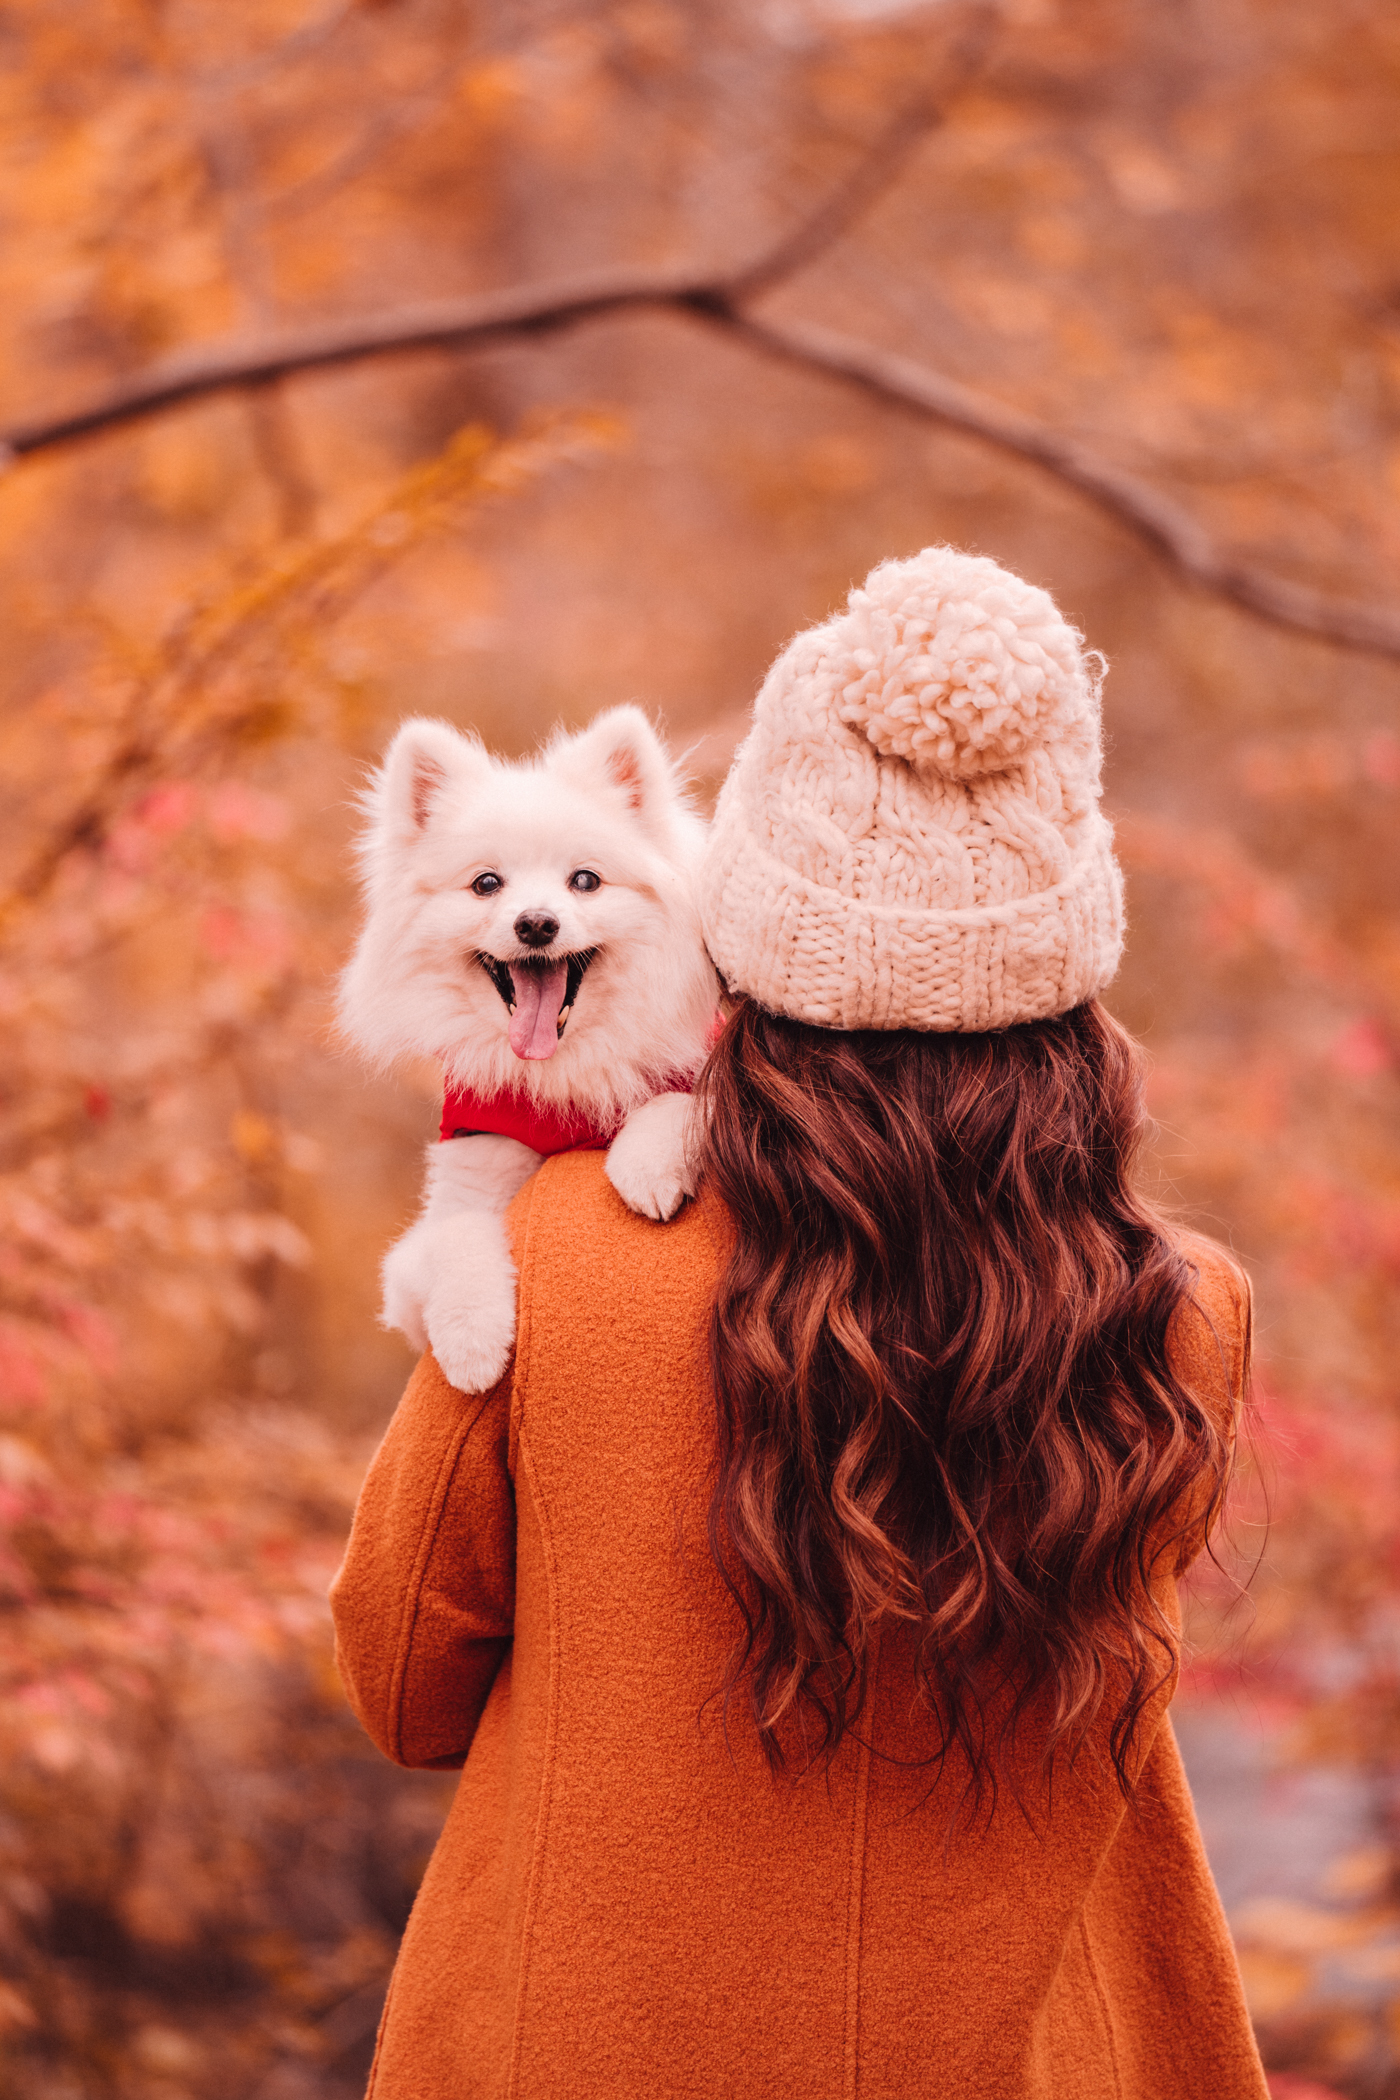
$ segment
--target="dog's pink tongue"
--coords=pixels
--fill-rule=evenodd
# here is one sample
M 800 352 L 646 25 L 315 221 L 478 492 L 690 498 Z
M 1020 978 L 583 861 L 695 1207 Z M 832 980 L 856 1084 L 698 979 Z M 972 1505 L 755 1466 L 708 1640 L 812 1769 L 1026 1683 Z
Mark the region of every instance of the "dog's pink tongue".
M 512 1049 L 520 1059 L 547 1059 L 555 1053 L 558 1041 L 558 1019 L 565 995 L 568 965 L 562 961 L 548 966 L 510 965 L 516 1005 L 510 1019 L 509 1038 Z

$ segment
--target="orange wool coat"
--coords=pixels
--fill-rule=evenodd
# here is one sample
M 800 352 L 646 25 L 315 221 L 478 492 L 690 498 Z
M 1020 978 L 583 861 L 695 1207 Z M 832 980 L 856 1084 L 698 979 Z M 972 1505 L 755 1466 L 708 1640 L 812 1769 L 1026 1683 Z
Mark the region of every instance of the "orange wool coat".
M 368 1474 L 333 1597 L 341 1674 L 359 1717 L 385 1754 L 411 1767 L 464 1767 L 454 1803 L 403 1938 L 369 2088 L 380 2100 L 946 2100 L 1267 2100 L 1231 1947 L 1164 1705 L 1155 1710 L 1135 1808 L 1086 1759 L 1046 1796 L 1028 1761 L 1025 1815 L 1006 1797 L 978 1832 L 950 1832 L 955 1776 L 929 1788 L 929 1728 L 911 1704 L 907 1654 L 895 1636 L 881 1641 L 869 1705 L 827 1774 L 774 1779 L 741 1723 L 726 1738 L 715 1701 L 737 1625 L 704 1541 L 713 1402 L 706 1357 L 707 1317 L 728 1221 L 706 1196 L 662 1228 L 626 1213 L 594 1152 L 552 1158 L 518 1199 L 511 1219 L 521 1278 L 515 1369 L 487 1396 L 464 1397 L 424 1358 Z M 1192 1241 L 1201 1285 L 1173 1343 L 1180 1372 L 1230 1418 L 1246 1372 L 1248 1288 L 1220 1250 Z

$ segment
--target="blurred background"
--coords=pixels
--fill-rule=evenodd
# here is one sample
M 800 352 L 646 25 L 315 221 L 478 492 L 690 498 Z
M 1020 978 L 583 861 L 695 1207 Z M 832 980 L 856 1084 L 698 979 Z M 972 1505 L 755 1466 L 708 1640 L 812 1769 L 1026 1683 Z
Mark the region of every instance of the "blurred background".
M 1218 1566 L 1197 1579 L 1179 1727 L 1278 2100 L 1400 2095 L 1400 629 L 1393 610 L 1400 557 L 1400 15 L 1380 0 L 483 0 L 9 0 L 0 10 L 0 398 L 12 448 L 0 484 L 0 1142 L 0 2051 L 15 2100 L 349 2100 L 361 2090 L 387 1970 L 452 1780 L 396 1773 L 361 1739 L 335 1684 L 324 1595 L 363 1467 L 409 1368 L 406 1349 L 376 1328 L 378 1254 L 409 1216 L 438 1091 L 430 1069 L 371 1081 L 333 1046 L 331 986 L 353 936 L 353 795 L 399 717 L 431 710 L 513 753 L 621 698 L 647 705 L 711 797 L 768 660 L 880 558 L 946 539 L 989 553 L 1046 586 L 1107 659 L 1108 794 L 1130 883 L 1130 953 L 1109 1003 L 1151 1049 L 1158 1195 L 1243 1256 L 1258 1288 L 1258 1421 Z

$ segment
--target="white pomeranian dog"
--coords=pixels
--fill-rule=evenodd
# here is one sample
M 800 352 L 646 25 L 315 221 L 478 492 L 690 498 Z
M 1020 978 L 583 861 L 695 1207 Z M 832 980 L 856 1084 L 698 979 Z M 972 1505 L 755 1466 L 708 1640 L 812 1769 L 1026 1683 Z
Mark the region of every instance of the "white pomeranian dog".
M 383 1323 L 433 1351 L 450 1382 L 464 1391 L 485 1391 L 501 1377 L 515 1340 L 515 1279 L 502 1213 L 548 1152 L 607 1144 L 606 1173 L 631 1209 L 662 1220 L 691 1193 L 687 1165 L 688 1087 L 708 1052 L 719 987 L 703 943 L 692 883 L 706 828 L 687 800 L 664 748 L 639 708 L 623 705 L 601 715 L 582 733 L 558 735 L 536 759 L 507 763 L 444 722 L 414 718 L 402 724 L 363 801 L 368 821 L 360 845 L 366 916 L 358 946 L 340 984 L 342 1029 L 377 1067 L 407 1055 L 440 1061 L 447 1086 L 442 1142 L 430 1147 L 422 1213 L 383 1262 Z

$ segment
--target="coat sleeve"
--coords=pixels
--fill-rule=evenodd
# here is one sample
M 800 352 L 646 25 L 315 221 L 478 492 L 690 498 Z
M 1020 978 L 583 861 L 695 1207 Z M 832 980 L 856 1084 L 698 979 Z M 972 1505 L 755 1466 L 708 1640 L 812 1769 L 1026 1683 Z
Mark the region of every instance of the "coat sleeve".
M 1249 1277 L 1231 1257 L 1208 1241 L 1186 1249 L 1196 1260 L 1199 1281 L 1193 1297 L 1178 1315 L 1170 1346 L 1175 1370 L 1212 1412 L 1233 1466 L 1241 1418 L 1248 1396 L 1252 1367 L 1253 1300 Z M 1204 1549 L 1220 1511 L 1210 1509 L 1208 1489 L 1191 1495 L 1173 1534 L 1178 1542 L 1175 1573 L 1181 1576 Z
M 366 1731 L 384 1754 L 406 1767 L 449 1769 L 461 1766 L 513 1631 L 515 1510 L 508 1456 L 511 1373 L 488 1394 L 466 1395 L 451 1387 L 430 1353 L 419 1363 L 363 1483 L 345 1557 L 331 1588 L 337 1664 L 349 1700 Z

